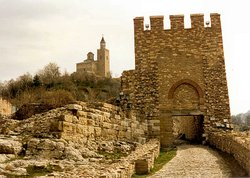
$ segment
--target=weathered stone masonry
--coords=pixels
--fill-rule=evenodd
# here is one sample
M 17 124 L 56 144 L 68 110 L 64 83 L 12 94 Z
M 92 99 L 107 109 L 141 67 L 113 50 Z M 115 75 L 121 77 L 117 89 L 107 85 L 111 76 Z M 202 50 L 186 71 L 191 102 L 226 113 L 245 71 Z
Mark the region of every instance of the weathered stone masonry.
M 133 109 L 140 113 L 140 117 L 148 121 L 149 137 L 161 137 L 161 146 L 169 146 L 173 141 L 173 121 L 172 117 L 181 116 L 187 116 L 202 117 L 203 121 L 204 132 L 203 136 L 207 137 L 208 133 L 221 129 L 225 130 L 231 128 L 230 121 L 230 111 L 224 60 L 220 14 L 210 14 L 211 26 L 204 27 L 204 14 L 191 14 L 191 28 L 184 29 L 184 15 L 171 15 L 170 20 L 171 28 L 164 31 L 163 16 L 154 16 L 150 17 L 150 29 L 144 29 L 144 17 L 138 17 L 134 19 L 135 59 L 135 70 L 125 71 L 122 76 L 122 90 L 124 94 L 128 96 Z
M 33 115 L 32 117 L 22 120 L 13 120 L 9 118 L 2 119 L 0 123 L 0 163 L 5 162 L 11 158 L 15 158 L 19 155 L 24 153 L 29 159 L 16 160 L 23 162 L 17 165 L 18 169 L 23 169 L 31 165 L 59 165 L 67 171 L 57 172 L 55 177 L 119 177 L 124 178 L 131 177 L 135 172 L 140 173 L 147 173 L 154 167 L 154 160 L 158 157 L 160 149 L 160 143 L 158 139 L 147 140 L 147 121 L 139 121 L 133 112 L 123 112 L 121 108 L 107 103 L 93 103 L 77 102 L 77 104 L 71 104 L 39 114 Z M 114 150 L 129 153 L 129 155 L 121 158 L 114 162 L 106 159 L 101 155 L 99 151 L 103 151 L 111 153 L 115 152 Z M 13 170 L 3 170 L 3 165 L 0 166 L 0 174 L 7 171 L 13 172 Z M 67 166 L 71 167 L 69 170 Z
M 1 97 L 0 100 L 0 115 L 10 115 L 12 112 L 12 108 L 11 104 L 7 101 L 2 99 Z

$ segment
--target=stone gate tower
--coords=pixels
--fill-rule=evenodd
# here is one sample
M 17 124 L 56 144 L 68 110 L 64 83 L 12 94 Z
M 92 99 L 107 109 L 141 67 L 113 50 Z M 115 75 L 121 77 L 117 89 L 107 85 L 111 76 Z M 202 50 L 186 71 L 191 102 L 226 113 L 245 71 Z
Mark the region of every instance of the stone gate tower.
M 191 14 L 191 28 L 184 29 L 184 15 L 171 15 L 170 18 L 171 29 L 164 29 L 163 16 L 150 16 L 150 29 L 144 29 L 144 17 L 138 17 L 134 19 L 135 60 L 135 70 L 124 71 L 122 75 L 122 91 L 127 97 L 132 109 L 137 111 L 142 119 L 148 120 L 149 137 L 157 137 L 161 139 L 162 147 L 171 145 L 175 137 L 186 135 L 191 139 L 195 139 L 199 141 L 205 141 L 210 132 L 226 130 L 231 128 L 230 121 L 230 111 L 224 60 L 220 14 L 210 14 L 211 24 L 204 27 L 204 14 Z M 177 135 L 174 134 L 174 127 L 179 124 L 177 131 Z M 192 133 L 188 132 L 189 126 L 193 129 Z

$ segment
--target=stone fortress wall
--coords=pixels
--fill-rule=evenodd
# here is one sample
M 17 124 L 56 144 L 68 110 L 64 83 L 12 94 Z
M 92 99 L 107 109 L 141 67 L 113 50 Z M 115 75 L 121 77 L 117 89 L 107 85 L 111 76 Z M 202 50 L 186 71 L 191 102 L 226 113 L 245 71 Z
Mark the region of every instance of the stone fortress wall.
M 209 143 L 216 148 L 233 156 L 238 162 L 246 171 L 248 174 L 249 176 L 250 174 L 250 132 L 246 133 L 233 132 L 229 133 L 214 132 L 209 134 Z
M 173 140 L 172 136 L 172 125 L 173 127 L 172 117 L 177 116 L 203 116 L 205 135 L 217 128 L 226 129 L 231 129 L 230 120 L 230 111 L 224 60 L 220 15 L 218 14 L 210 14 L 211 25 L 204 27 L 204 14 L 191 14 L 191 28 L 184 29 L 184 15 L 171 15 L 170 18 L 171 29 L 164 29 L 164 16 L 150 16 L 150 29 L 144 29 L 144 17 L 138 17 L 134 19 L 135 57 L 135 70 L 125 71 L 122 76 L 122 91 L 128 97 L 133 109 L 138 111 L 144 119 L 148 120 L 149 137 L 155 137 L 162 138 L 161 143 L 165 145 L 171 144 Z
M 237 161 L 249 172 L 250 141 L 248 136 L 237 133 L 233 134 L 230 116 L 230 111 L 224 57 L 221 24 L 219 14 L 214 13 L 209 15 L 211 23 L 204 25 L 204 14 L 191 14 L 191 28 L 184 28 L 184 15 L 170 15 L 170 29 L 164 29 L 164 16 L 150 16 L 150 26 L 144 28 L 144 17 L 138 17 L 134 19 L 135 59 L 135 69 L 123 72 L 121 79 L 121 89 L 125 99 L 123 102 L 125 106 L 129 105 L 131 109 L 139 113 L 139 117 L 148 121 L 148 134 L 149 138 L 159 138 L 161 143 L 161 147 L 167 147 L 173 145 L 174 134 L 180 130 L 187 134 L 187 138 L 198 134 L 202 135 L 203 143 L 208 143 L 213 146 L 234 156 Z M 179 127 L 174 126 L 180 122 Z M 196 132 L 197 127 L 201 132 Z M 191 117 L 194 120 L 188 121 Z

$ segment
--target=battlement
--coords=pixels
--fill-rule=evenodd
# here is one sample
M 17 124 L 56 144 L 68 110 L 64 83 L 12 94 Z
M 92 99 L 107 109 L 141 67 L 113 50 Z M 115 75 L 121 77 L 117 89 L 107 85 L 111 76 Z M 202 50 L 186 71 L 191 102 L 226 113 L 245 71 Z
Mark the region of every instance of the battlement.
M 191 29 L 196 29 L 211 28 L 220 29 L 221 27 L 220 18 L 220 14 L 216 13 L 211 13 L 210 16 L 210 24 L 205 26 L 204 21 L 204 14 L 192 14 L 190 15 L 191 23 Z M 144 25 L 144 17 L 136 17 L 134 20 L 134 24 L 135 32 L 146 31 L 157 31 L 164 30 L 164 16 L 150 16 L 150 27 L 149 25 L 147 29 Z M 171 15 L 169 16 L 170 22 L 170 30 L 181 30 L 185 29 L 184 22 L 184 15 Z

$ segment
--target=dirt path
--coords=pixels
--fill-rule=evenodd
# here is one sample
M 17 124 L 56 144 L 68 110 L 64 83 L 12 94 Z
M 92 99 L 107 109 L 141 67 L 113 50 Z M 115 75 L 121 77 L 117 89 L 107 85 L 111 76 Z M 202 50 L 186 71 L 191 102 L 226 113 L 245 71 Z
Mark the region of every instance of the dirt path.
M 219 153 L 210 148 L 206 146 L 198 145 L 178 145 L 177 155 L 159 171 L 155 174 L 149 177 L 152 178 L 173 178 L 184 177 L 189 178 L 193 177 L 198 178 L 211 178 L 232 177 L 233 175 L 231 169 L 227 162 L 226 163 Z

